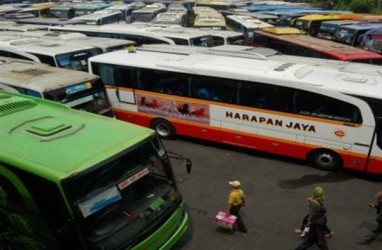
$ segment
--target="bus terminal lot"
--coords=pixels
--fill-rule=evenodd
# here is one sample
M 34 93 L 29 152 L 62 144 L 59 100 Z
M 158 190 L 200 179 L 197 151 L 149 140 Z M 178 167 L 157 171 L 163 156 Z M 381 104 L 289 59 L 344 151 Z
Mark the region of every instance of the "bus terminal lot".
M 298 242 L 299 238 L 292 230 L 300 226 L 302 218 L 307 212 L 308 207 L 307 198 L 311 193 L 314 187 L 318 185 L 323 187 L 325 191 L 328 225 L 334 233 L 334 237 L 328 240 L 329 249 L 334 250 L 382 249 L 382 235 L 369 245 L 357 245 L 356 240 L 365 236 L 375 225 L 375 210 L 366 206 L 370 202 L 375 202 L 374 194 L 382 189 L 382 176 L 372 176 L 348 171 L 330 172 L 318 170 L 306 165 L 302 162 L 231 146 L 223 146 L 216 144 L 184 138 L 180 138 L 173 140 L 163 140 L 167 150 L 178 153 L 192 160 L 193 166 L 191 174 L 187 175 L 185 168 L 175 162 L 173 163 L 178 184 L 182 192 L 191 220 L 190 230 L 175 250 L 204 250 L 231 249 L 250 250 L 254 249 L 263 250 L 273 250 L 292 249 Z M 227 232 L 217 229 L 212 222 L 213 218 L 219 210 L 225 210 L 228 192 L 231 190 L 228 181 L 236 179 L 240 180 L 247 196 L 247 205 L 242 210 L 243 219 L 248 229 L 248 233 L 244 234 L 239 232 Z

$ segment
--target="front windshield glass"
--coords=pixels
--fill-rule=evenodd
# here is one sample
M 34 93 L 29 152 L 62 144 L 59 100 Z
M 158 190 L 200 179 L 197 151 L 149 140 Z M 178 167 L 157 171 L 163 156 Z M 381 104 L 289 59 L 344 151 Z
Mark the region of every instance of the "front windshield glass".
M 227 39 L 227 43 L 233 45 L 244 45 L 244 36 L 242 35 L 234 37 L 230 37 Z
M 212 36 L 201 36 L 203 37 L 199 37 L 191 38 L 190 41 L 191 46 L 211 47 L 214 46 L 214 42 Z
M 297 20 L 295 24 L 295 26 L 299 29 L 308 31 L 306 30 L 309 30 L 309 21 L 303 20 Z
M 69 13 L 70 9 L 50 9 L 49 13 L 50 15 L 50 17 L 59 18 L 69 18 Z
M 75 109 L 84 110 L 90 112 L 107 116 L 113 116 L 112 111 L 111 105 L 108 100 L 105 88 L 101 79 L 98 78 L 95 80 L 72 85 L 62 88 L 55 89 L 44 92 L 44 98 L 55 101 L 63 103 Z
M 58 55 L 56 57 L 57 62 L 59 66 L 59 67 L 64 68 L 70 69 L 87 72 L 88 70 L 88 58 L 99 54 L 98 50 L 94 48 L 95 49 L 91 49 L 69 53 Z
M 335 32 L 334 37 L 335 40 L 346 44 L 352 44 L 352 42 L 356 32 L 353 30 L 345 29 L 341 28 L 343 29 L 339 29 Z
M 81 229 L 91 249 L 126 249 L 138 239 L 146 237 L 163 224 L 180 203 L 181 198 L 175 186 L 173 175 L 170 165 L 166 163 L 164 150 L 158 139 L 154 139 L 136 148 L 115 157 L 99 167 L 68 180 L 63 183 L 64 187 L 79 223 Z

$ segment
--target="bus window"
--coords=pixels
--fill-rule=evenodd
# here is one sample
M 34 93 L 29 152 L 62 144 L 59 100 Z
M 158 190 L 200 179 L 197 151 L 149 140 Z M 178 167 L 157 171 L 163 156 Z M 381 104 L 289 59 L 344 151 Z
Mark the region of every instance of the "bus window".
M 36 56 L 40 59 L 41 63 L 44 63 L 54 67 L 58 67 L 57 66 L 53 57 L 52 56 L 48 56 L 39 54 L 37 54 L 31 53 Z
M 174 41 L 176 45 L 189 45 L 187 40 L 186 39 L 176 38 L 172 38 L 170 39 Z
M 135 70 L 131 68 L 123 67 L 115 67 L 114 70 L 114 84 L 118 85 L 116 86 L 131 88 L 135 87 Z
M 187 75 L 172 72 L 153 70 L 141 69 L 139 71 L 138 84 L 138 88 L 141 89 L 155 92 L 164 93 L 175 95 L 186 96 L 187 92 L 188 79 Z
M 87 61 L 88 58 L 95 55 L 100 54 L 98 50 L 96 49 L 91 49 L 93 50 L 77 52 L 59 55 L 56 56 L 57 62 L 59 66 L 59 67 L 82 71 L 86 71 L 88 70 Z
M 232 103 L 237 103 L 237 84 L 233 81 L 229 79 L 224 79 L 206 76 L 193 76 L 192 81 L 192 85 L 191 90 L 192 96 L 200 99 L 204 99 L 223 102 Z
M 340 121 L 356 123 L 362 123 L 362 120 L 359 109 L 355 106 L 351 104 L 329 97 L 317 94 L 310 92 L 300 90 L 296 92 L 294 103 L 294 111 L 299 114 L 311 116 Z

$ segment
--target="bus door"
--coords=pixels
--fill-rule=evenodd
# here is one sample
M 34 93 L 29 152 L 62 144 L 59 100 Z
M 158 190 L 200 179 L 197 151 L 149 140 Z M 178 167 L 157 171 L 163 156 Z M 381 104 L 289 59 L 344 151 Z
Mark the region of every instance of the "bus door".
M 369 156 L 366 167 L 365 168 L 368 172 L 381 173 L 382 173 L 382 117 L 377 117 L 376 120 L 376 124 L 377 124 L 373 139 L 371 143 L 371 147 L 369 151 Z
M 26 187 L 23 184 L 21 180 L 4 166 L 0 164 L 0 208 L 1 224 L 5 227 L 1 233 L 0 237 L 2 244 L 7 244 L 0 247 L 3 249 L 55 249 L 58 248 L 54 245 L 52 237 L 45 222 L 40 215 L 39 211 Z

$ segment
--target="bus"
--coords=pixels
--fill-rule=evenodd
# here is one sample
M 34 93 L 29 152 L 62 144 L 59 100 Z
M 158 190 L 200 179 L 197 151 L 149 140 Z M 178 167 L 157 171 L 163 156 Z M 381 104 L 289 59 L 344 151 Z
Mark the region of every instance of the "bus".
M 108 99 L 104 85 L 101 79 L 97 76 L 89 73 L 78 71 L 74 71 L 52 67 L 45 64 L 5 57 L 0 57 L 0 89 L 46 99 L 63 103 L 75 109 L 79 109 L 106 116 L 113 117 L 111 105 Z
M 350 46 L 358 47 L 360 43 L 360 37 L 368 31 L 382 27 L 382 22 L 378 23 L 370 22 L 372 23 L 362 23 L 352 24 L 344 26 L 339 27 L 335 32 L 333 36 L 333 40 L 340 43 L 346 44 Z
M 354 20 L 334 20 L 332 21 L 325 21 L 321 22 L 321 24 L 319 28 L 319 30 L 316 36 L 319 38 L 325 39 L 328 40 L 332 40 L 334 39 L 334 35 L 337 29 L 338 29 L 342 26 L 358 23 L 360 21 Z
M 373 51 L 378 53 L 382 53 L 382 27 L 381 27 L 371 30 L 370 30 L 363 34 L 360 38 L 360 47 L 361 47 L 365 49 Z
M 304 31 L 308 34 L 312 35 L 313 36 L 317 36 L 318 31 L 319 33 L 320 26 L 323 21 L 338 20 L 350 20 L 359 19 L 363 17 L 363 15 L 361 14 L 350 13 L 348 14 L 330 14 L 326 15 L 314 14 L 304 16 L 296 18 L 294 22 L 293 26 Z
M 211 29 L 209 30 L 205 30 L 205 32 L 211 36 L 213 40 L 213 46 L 226 45 L 244 45 L 245 38 L 243 34 L 244 33 L 228 30 L 217 30 Z
M 88 14 L 105 9 L 106 8 L 111 6 L 113 4 L 108 3 L 100 2 L 93 1 L 95 2 L 76 2 L 64 4 L 68 6 L 73 6 L 73 7 L 75 11 L 75 16 L 80 16 Z
M 296 63 L 269 59 L 265 57 L 253 58 L 236 57 L 201 53 L 186 55 L 175 52 L 142 51 L 138 49 L 134 54 L 123 50 L 95 56 L 89 59 L 91 72 L 100 76 L 105 82 L 116 118 L 155 129 L 164 138 L 172 138 L 177 135 L 181 135 L 234 145 L 306 160 L 316 167 L 329 170 L 337 169 L 342 167 L 374 173 L 382 173 L 382 144 L 381 75 L 347 72 L 342 69 L 323 65 Z M 377 65 L 355 64 L 360 73 L 365 68 L 373 67 L 379 69 Z
M 255 46 L 260 46 L 272 48 L 286 54 L 291 55 L 329 59 L 334 59 L 338 60 L 359 62 L 371 64 L 382 65 L 382 55 L 374 52 L 365 50 L 347 45 L 302 34 L 300 30 L 290 27 L 269 27 L 254 31 L 251 43 Z
M 117 10 L 109 10 L 103 9 L 105 10 L 96 11 L 92 13 L 87 14 L 75 17 L 71 20 L 77 20 L 82 21 L 85 23 L 83 24 L 92 25 L 101 25 L 119 22 L 119 21 L 123 20 L 124 21 L 122 18 L 121 12 Z
M 76 25 L 54 26 L 50 26 L 48 30 L 55 31 L 70 32 L 81 33 L 86 35 L 90 37 L 97 37 L 112 38 L 128 40 L 133 41 L 139 46 L 143 44 L 156 44 L 160 43 L 171 44 L 175 44 L 173 40 L 170 39 L 157 34 L 154 32 L 148 32 L 135 26 L 131 26 L 131 24 L 127 24 L 124 26 L 113 24 L 109 24 L 107 25 L 98 26 L 82 25 Z
M 39 30 L 35 31 L 27 31 L 23 32 L 13 31 L 0 31 L 0 36 L 4 35 L 17 37 L 32 38 L 39 38 L 44 40 L 53 41 L 61 41 L 67 43 L 79 44 L 84 45 L 88 45 L 96 47 L 99 51 L 99 53 L 104 53 L 112 51 L 124 49 L 128 49 L 136 46 L 136 42 L 125 40 L 112 38 L 94 37 L 89 37 L 81 33 L 73 33 L 54 31 L 50 31 Z
M 226 18 L 227 27 L 232 30 L 235 31 L 243 33 L 246 40 L 246 43 L 251 43 L 247 40 L 252 38 L 250 38 L 254 30 L 260 29 L 264 27 L 273 27 L 273 25 L 250 16 L 240 15 L 227 15 Z
M 224 16 L 217 11 L 211 8 L 207 7 L 194 7 L 193 9 L 195 14 L 193 26 L 195 28 L 207 29 L 224 30 L 226 29 L 226 22 Z
M 187 25 L 188 27 L 188 17 L 186 14 L 179 12 L 171 11 L 173 12 L 168 11 L 167 12 L 159 13 L 151 22 L 151 23 L 156 24 L 178 25 L 186 27 Z
M 58 4 L 54 6 L 52 6 L 49 10 L 49 16 L 50 18 L 69 19 L 73 18 L 75 15 L 75 10 L 73 6 L 62 4 Z
M 149 4 L 142 8 L 135 10 L 132 11 L 132 22 L 151 22 L 159 13 L 166 12 L 166 10 L 167 10 L 165 5 L 159 2 L 157 3 Z
M 9 36 L 2 36 L 0 33 L 0 44 L 1 48 L 0 52 L 0 56 L 13 57 L 13 54 L 8 51 L 7 48 L 21 51 L 29 53 L 38 57 L 41 62 L 54 67 L 64 68 L 88 72 L 88 65 L 87 61 L 89 57 L 99 54 L 100 50 L 93 46 L 84 44 L 83 45 L 76 43 L 67 43 L 64 41 L 51 41 L 35 38 L 28 38 Z
M 52 250 L 67 249 L 102 249 L 109 250 L 124 249 L 139 250 L 170 249 L 184 234 L 188 227 L 189 219 L 182 197 L 177 185 L 171 163 L 171 153 L 166 151 L 154 131 L 114 119 L 72 109 L 62 104 L 38 98 L 0 91 L 0 139 L 0 213 L 2 218 L 2 248 L 7 249 L 48 249 Z M 189 161 L 180 160 L 190 169 Z
M 90 27 L 86 25 L 81 25 L 65 26 L 61 27 L 55 26 L 50 27 L 49 29 L 54 31 L 79 32 L 89 36 L 107 37 L 132 40 L 136 42 L 138 46 L 145 44 L 162 43 L 195 46 L 213 46 L 213 39 L 208 33 L 201 30 L 196 32 L 195 29 L 184 27 L 177 25 L 173 26 L 163 25 L 156 25 L 149 23 L 136 23 L 131 23 L 133 24 L 117 23 Z

